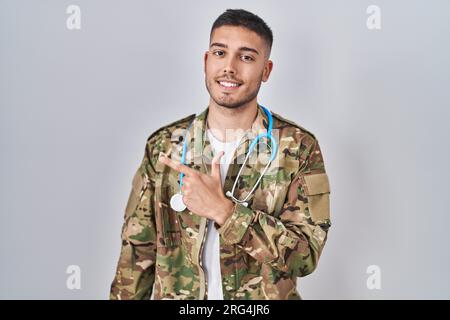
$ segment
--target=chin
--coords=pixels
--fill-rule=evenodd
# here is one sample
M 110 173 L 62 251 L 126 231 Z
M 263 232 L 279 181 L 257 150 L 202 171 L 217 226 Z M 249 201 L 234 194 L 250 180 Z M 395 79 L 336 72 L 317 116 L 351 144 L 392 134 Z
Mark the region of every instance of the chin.
M 223 100 L 219 99 L 214 101 L 220 106 L 231 109 L 235 109 L 240 107 L 244 104 L 241 101 L 237 100 Z

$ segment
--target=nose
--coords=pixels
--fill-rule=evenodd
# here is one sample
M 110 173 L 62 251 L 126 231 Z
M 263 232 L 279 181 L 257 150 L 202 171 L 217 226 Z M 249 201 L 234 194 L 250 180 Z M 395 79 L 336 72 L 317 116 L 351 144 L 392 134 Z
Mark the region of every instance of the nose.
M 226 60 L 225 58 L 225 64 L 223 70 L 223 74 L 236 74 L 236 63 L 235 58 L 230 55 Z

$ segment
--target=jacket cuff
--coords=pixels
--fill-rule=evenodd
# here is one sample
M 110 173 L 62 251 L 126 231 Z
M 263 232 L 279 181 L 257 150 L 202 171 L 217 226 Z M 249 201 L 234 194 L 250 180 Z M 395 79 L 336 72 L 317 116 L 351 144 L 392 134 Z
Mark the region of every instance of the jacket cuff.
M 219 233 L 222 237 L 224 243 L 229 245 L 236 244 L 240 242 L 247 231 L 249 226 L 252 221 L 254 216 L 254 212 L 250 209 L 246 207 L 239 203 L 235 203 L 234 210 L 232 214 L 218 230 Z

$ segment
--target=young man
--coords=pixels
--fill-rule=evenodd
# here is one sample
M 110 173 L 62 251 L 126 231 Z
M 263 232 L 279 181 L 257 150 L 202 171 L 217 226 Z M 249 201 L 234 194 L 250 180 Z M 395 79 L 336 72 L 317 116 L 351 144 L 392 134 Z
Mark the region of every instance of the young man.
M 209 106 L 199 116 L 191 115 L 157 130 L 148 139 L 143 160 L 133 179 L 132 190 L 127 204 L 122 232 L 122 248 L 115 278 L 111 287 L 110 299 L 149 299 L 153 291 L 154 299 L 301 299 L 296 289 L 297 278 L 310 274 L 316 267 L 327 237 L 330 225 L 329 202 L 329 184 L 318 142 L 314 135 L 298 125 L 272 112 L 272 136 L 276 137 L 277 150 L 275 160 L 267 162 L 275 145 L 270 139 L 262 138 L 259 142 L 271 146 L 260 152 L 256 160 L 243 165 L 243 161 L 254 138 L 261 133 L 268 134 L 270 116 L 257 102 L 257 96 L 261 83 L 269 79 L 273 64 L 269 59 L 273 39 L 271 30 L 261 18 L 245 10 L 227 10 L 213 23 L 209 49 L 204 56 L 205 83 L 210 96 Z M 182 197 L 180 212 L 174 210 L 173 196 L 181 191 Z M 185 159 L 181 164 L 184 143 Z M 246 203 L 239 201 L 247 197 Z

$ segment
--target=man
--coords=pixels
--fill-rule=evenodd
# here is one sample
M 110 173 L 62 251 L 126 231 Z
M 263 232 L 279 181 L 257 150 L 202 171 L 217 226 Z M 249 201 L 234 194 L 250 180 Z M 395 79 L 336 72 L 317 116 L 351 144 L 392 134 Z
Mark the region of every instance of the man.
M 261 18 L 245 10 L 227 10 L 214 23 L 211 30 L 209 50 L 204 54 L 205 83 L 210 96 L 209 106 L 199 116 L 191 115 L 157 130 L 148 139 L 143 160 L 133 179 L 132 190 L 127 204 L 122 232 L 122 248 L 115 278 L 111 287 L 110 299 L 149 299 L 152 293 L 155 299 L 301 299 L 296 289 L 297 278 L 310 274 L 316 267 L 327 237 L 330 225 L 329 204 L 329 183 L 318 141 L 310 132 L 272 112 L 273 124 L 272 134 L 278 144 L 275 161 L 267 162 L 274 144 L 267 139 L 261 139 L 270 146 L 259 153 L 263 160 L 245 164 L 238 178 L 238 173 L 252 141 L 261 132 L 268 133 L 268 116 L 257 102 L 257 96 L 261 83 L 269 79 L 273 64 L 269 59 L 273 38 L 271 30 Z M 172 196 L 181 191 L 185 209 L 178 212 L 171 207 Z M 187 151 L 183 165 L 180 161 L 185 139 Z M 258 184 L 258 178 L 268 162 L 270 164 Z M 246 204 L 238 201 L 249 196 Z M 237 178 L 236 189 L 229 197 Z

